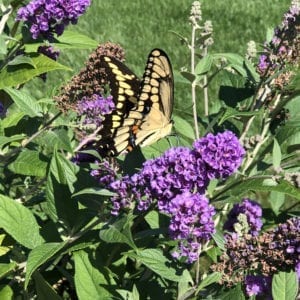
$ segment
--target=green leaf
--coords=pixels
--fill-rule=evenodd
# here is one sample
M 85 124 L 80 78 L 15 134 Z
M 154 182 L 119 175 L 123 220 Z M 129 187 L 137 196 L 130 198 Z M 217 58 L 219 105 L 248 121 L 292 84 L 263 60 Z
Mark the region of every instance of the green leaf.
M 106 189 L 100 188 L 86 188 L 72 195 L 72 197 L 76 197 L 77 196 L 87 194 L 91 194 L 103 196 L 113 196 L 116 194 Z
M 30 176 L 45 177 L 48 164 L 45 157 L 42 156 L 39 152 L 26 149 L 20 153 L 15 161 L 14 161 L 8 166 L 9 170 L 17 174 L 25 175 Z
M 17 125 L 18 123 L 25 115 L 23 112 L 15 112 L 17 113 L 9 114 L 5 119 L 1 120 L 0 119 L 0 124 L 2 128 L 8 128 Z
M 180 73 L 184 78 L 188 80 L 188 82 L 193 82 L 196 78 L 197 77 L 193 74 L 189 72 L 185 71 L 181 71 Z M 185 83 L 186 83 L 186 81 L 182 82 Z
M 274 300 L 295 300 L 298 292 L 298 280 L 297 276 L 295 272 L 278 272 L 280 273 L 274 275 L 273 277 L 272 284 L 272 295 Z
M 264 39 L 268 42 L 269 42 L 273 39 L 274 33 L 274 28 L 272 27 L 268 27 L 266 33 L 266 39 Z
M 106 229 L 101 229 L 100 232 L 100 238 L 104 241 L 108 243 L 124 243 L 128 245 L 133 249 L 137 248 L 135 244 L 134 243 L 131 232 L 131 228 L 132 224 L 131 216 L 127 217 L 129 218 L 124 218 L 120 220 L 112 225 L 111 225 Z
M 232 118 L 241 117 L 250 117 L 254 115 L 258 115 L 260 113 L 259 111 L 251 112 L 244 112 L 238 111 L 232 108 L 228 107 L 227 107 L 221 119 L 220 119 L 218 124 L 220 125 L 226 121 L 227 120 Z
M 280 212 L 280 207 L 284 204 L 285 200 L 285 196 L 284 193 L 276 192 L 277 191 L 272 191 L 270 195 L 270 197 L 268 197 L 268 202 L 269 202 L 272 209 L 277 216 Z
M 187 270 L 183 270 L 183 272 L 171 267 L 172 262 L 165 257 L 159 249 L 147 249 L 140 251 L 136 254 L 131 253 L 127 254 L 131 257 L 135 258 L 146 266 L 154 272 L 162 277 L 172 281 L 178 282 L 183 281 L 192 282 L 191 276 Z
M 276 138 L 279 144 L 282 145 L 283 143 L 287 143 L 290 144 L 289 141 L 294 135 L 298 135 L 299 133 L 300 121 L 298 120 L 294 120 L 296 121 L 289 121 L 283 126 L 281 126 L 276 134 Z
M 6 55 L 7 53 L 7 47 L 4 36 L 1 34 L 0 35 L 0 55 Z
M 232 288 L 227 292 L 219 296 L 218 299 L 223 300 L 244 300 L 246 299 L 244 295 L 244 293 L 242 289 L 240 284 L 239 283 L 236 287 Z
M 221 250 L 225 251 L 225 240 L 223 234 L 217 229 L 216 233 L 213 234 L 212 237 L 214 241 L 215 241 L 217 245 Z
M 59 183 L 50 171 L 47 178 L 46 187 L 47 211 L 47 213 L 55 223 L 59 220 L 64 222 L 67 227 L 71 228 L 76 225 L 76 219 L 78 215 L 78 202 L 71 198 L 71 193 L 69 188 L 67 185 Z
M 11 66 L 15 65 L 26 64 L 30 65 L 35 68 L 36 68 L 36 66 L 31 58 L 27 56 L 21 55 L 17 55 L 19 56 L 16 56 L 13 60 L 9 61 L 7 65 Z
M 11 262 L 9 263 L 0 263 L 0 278 L 3 278 L 4 277 L 12 271 L 17 267 L 17 263 L 15 262 Z
M 160 216 L 160 214 L 156 211 L 152 210 L 148 212 L 145 217 L 145 221 L 147 222 L 151 229 L 154 229 L 159 228 Z
M 133 285 L 133 289 L 132 292 L 131 292 L 127 290 L 125 290 L 117 289 L 117 292 L 121 295 L 123 299 L 130 300 L 139 300 L 140 298 L 139 293 L 136 287 L 136 285 Z
M 297 188 L 291 184 L 287 181 L 283 180 L 279 182 L 277 182 L 271 179 L 267 180 L 262 180 L 262 178 L 251 178 L 251 177 L 242 181 L 237 185 L 233 187 L 230 191 L 231 194 L 236 196 L 240 196 L 244 193 L 251 191 L 249 190 L 260 191 L 270 191 L 268 192 L 275 191 L 280 192 L 291 196 L 295 198 L 296 199 L 300 200 L 300 189 Z
M 65 150 L 71 153 L 73 152 L 69 136 L 68 135 L 66 130 L 62 129 L 60 130 L 52 131 L 48 131 L 41 135 L 37 138 L 35 140 L 36 143 L 45 147 L 51 152 L 53 152 L 54 148 L 61 149 Z
M 76 290 L 77 295 L 80 300 L 91 299 L 99 300 L 106 299 L 113 299 L 113 297 L 110 293 L 108 287 L 106 290 L 105 286 L 112 286 L 113 280 L 111 277 L 108 283 L 106 274 L 100 273 L 99 269 L 93 266 L 89 259 L 89 257 L 87 253 L 83 251 L 77 251 L 73 253 L 75 265 L 75 274 L 74 278 Z
M 195 73 L 197 76 L 202 75 L 210 71 L 210 70 L 212 66 L 213 60 L 213 56 L 209 54 L 205 56 L 196 64 L 195 69 Z
M 94 40 L 87 36 L 83 34 L 76 32 L 68 30 L 65 30 L 63 34 L 59 37 L 56 38 L 51 44 L 54 48 L 63 49 L 93 49 L 97 47 L 99 43 L 98 41 Z M 25 44 L 25 48 L 26 52 L 35 52 L 38 48 L 40 46 L 44 44 L 42 43 L 33 43 L 31 44 Z
M 221 279 L 222 275 L 221 273 L 215 272 L 211 274 L 210 274 L 201 281 L 196 291 L 196 295 L 203 289 L 209 285 L 213 283 L 217 282 Z
M 0 299 L 3 300 L 9 300 L 16 299 L 15 297 L 14 299 L 13 291 L 9 285 L 4 285 L 0 286 Z
M 273 142 L 273 148 L 272 152 L 273 166 L 276 170 L 277 169 L 280 167 L 282 156 L 280 146 L 276 139 L 274 137 Z
M 18 135 L 14 135 L 10 137 L 2 136 L 0 136 L 0 148 L 4 147 L 3 146 L 12 142 L 23 140 L 26 136 L 22 134 L 16 134 Z
M 173 118 L 175 125 L 175 131 L 178 132 L 183 135 L 193 140 L 195 140 L 195 133 L 193 128 L 189 122 L 178 116 L 173 116 Z
M 34 271 L 43 264 L 47 262 L 58 252 L 67 244 L 67 241 L 60 243 L 45 243 L 34 248 L 29 254 L 26 267 L 25 286 L 25 290 Z
M 56 70 L 72 70 L 65 66 L 60 64 L 53 60 L 41 54 L 32 53 L 28 55 L 32 59 L 33 65 L 37 66 L 35 68 L 30 65 L 26 64 L 19 65 L 15 66 L 6 66 L 0 73 L 0 90 L 8 87 L 14 87 L 24 83 L 41 74 Z
M 50 300 L 62 300 L 62 299 L 54 290 L 47 281 L 43 278 L 39 272 L 35 272 L 33 275 L 33 277 L 35 284 L 37 295 L 37 299 Z
M 247 77 L 254 83 L 255 83 L 259 82 L 260 78 L 259 74 L 257 72 L 255 67 L 251 61 L 247 60 L 245 60 L 244 63 L 248 76 Z
M 31 211 L 27 208 L 22 205 L 23 204 L 18 203 L 12 199 L 2 195 L 0 195 L 0 228 L 2 228 L 10 235 L 19 243 L 24 246 L 30 249 L 36 247 L 44 242 L 43 238 L 39 235 L 39 226 Z
M 54 176 L 58 182 L 59 183 L 68 185 L 68 186 L 70 190 L 72 194 L 75 190 L 73 184 L 77 181 L 77 177 L 76 175 L 79 169 L 79 167 L 65 158 L 64 156 L 55 151 L 51 161 L 50 167 L 50 171 Z
M 244 77 L 248 76 L 247 75 L 247 73 L 245 69 L 244 68 L 244 58 L 241 56 L 237 54 L 233 53 L 217 53 L 212 55 L 214 59 L 223 59 L 225 58 L 227 62 L 227 67 L 231 67 L 233 68 Z
M 17 90 L 16 90 L 12 88 L 4 88 L 5 92 L 10 95 L 12 99 L 16 104 L 22 112 L 31 117 L 42 116 L 42 109 L 38 102 L 27 93 L 25 91 Z

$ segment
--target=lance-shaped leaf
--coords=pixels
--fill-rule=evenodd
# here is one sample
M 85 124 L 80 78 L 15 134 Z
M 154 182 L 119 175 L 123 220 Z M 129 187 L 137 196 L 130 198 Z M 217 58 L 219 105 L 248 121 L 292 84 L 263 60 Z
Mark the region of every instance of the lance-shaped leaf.
M 71 69 L 49 58 L 44 55 L 35 53 L 31 53 L 27 55 L 31 58 L 32 65 L 28 64 L 12 65 L 8 65 L 0 71 L 0 90 L 8 87 L 14 87 L 24 83 L 39 75 L 52 71 L 57 70 L 71 70 Z
M 31 249 L 43 243 L 44 241 L 39 232 L 39 226 L 34 216 L 30 210 L 14 200 L 3 195 L 0 195 L 0 228 L 2 228 L 10 235 L 19 243 L 27 248 Z

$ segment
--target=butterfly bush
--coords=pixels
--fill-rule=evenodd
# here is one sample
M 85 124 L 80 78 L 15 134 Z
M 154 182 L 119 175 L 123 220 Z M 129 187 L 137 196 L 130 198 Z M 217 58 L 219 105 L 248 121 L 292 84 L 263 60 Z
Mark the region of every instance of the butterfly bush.
M 228 219 L 224 225 L 224 229 L 231 232 L 236 232 L 241 234 L 248 233 L 254 235 L 258 235 L 260 230 L 262 226 L 262 209 L 260 205 L 256 202 L 252 200 L 244 198 L 241 203 L 235 204 L 231 211 L 230 211 L 228 215 Z M 243 222 L 243 215 L 245 218 L 245 222 Z
M 146 161 L 140 171 L 132 176 L 127 175 L 111 183 L 110 187 L 116 194 L 112 199 L 112 215 L 118 215 L 122 209 L 131 208 L 134 200 L 137 211 L 145 211 L 156 205 L 159 211 L 170 216 L 170 222 L 169 233 L 172 238 L 179 241 L 178 251 L 173 252 L 174 257 L 186 257 L 188 262 L 193 262 L 199 255 L 199 250 L 202 243 L 209 240 L 215 231 L 212 218 L 216 212 L 204 195 L 210 179 L 229 176 L 235 172 L 241 163 L 245 152 L 233 132 L 226 131 L 215 135 L 210 134 L 195 142 L 193 148 L 179 147 L 169 149 L 161 157 Z M 214 161 L 210 158 L 215 155 L 219 158 Z
M 88 6 L 90 6 L 91 2 L 90 0 L 34 0 L 28 3 L 30 4 L 20 8 L 17 13 L 17 20 L 21 20 L 27 22 L 31 34 L 33 39 L 36 39 L 40 36 L 50 41 L 54 40 L 53 39 L 54 33 L 58 35 L 58 36 L 62 34 L 66 26 L 71 23 L 76 24 L 79 17 L 84 14 Z

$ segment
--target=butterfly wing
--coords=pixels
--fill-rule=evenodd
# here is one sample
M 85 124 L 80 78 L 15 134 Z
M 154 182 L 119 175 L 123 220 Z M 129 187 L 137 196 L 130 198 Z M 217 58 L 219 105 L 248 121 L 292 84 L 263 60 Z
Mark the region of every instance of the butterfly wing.
M 137 112 L 133 113 L 132 110 L 137 106 L 139 90 L 140 90 L 140 81 L 132 71 L 128 67 L 118 60 L 112 57 L 104 56 L 100 56 L 100 64 L 102 68 L 104 68 L 109 83 L 111 95 L 112 95 L 115 105 L 115 110 L 109 115 L 107 115 L 103 123 L 103 127 L 99 133 L 101 139 L 97 146 L 102 154 L 107 155 L 116 155 L 126 150 L 130 136 L 130 127 L 136 123 L 136 118 L 142 118 L 141 114 Z
M 159 49 L 153 49 L 149 55 L 141 86 L 141 90 L 138 103 L 137 110 L 144 114 L 144 119 L 139 120 L 137 129 L 135 131 L 135 144 L 143 147 L 151 144 L 171 133 L 172 123 L 171 118 L 174 99 L 174 82 L 171 64 L 168 57 L 164 51 Z

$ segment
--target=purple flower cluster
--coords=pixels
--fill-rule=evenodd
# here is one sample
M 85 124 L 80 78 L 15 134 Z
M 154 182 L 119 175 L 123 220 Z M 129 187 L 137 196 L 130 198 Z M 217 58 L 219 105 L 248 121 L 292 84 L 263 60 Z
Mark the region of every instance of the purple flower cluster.
M 198 258 L 200 243 L 209 240 L 214 230 L 212 218 L 214 211 L 213 207 L 209 205 L 208 201 L 203 194 L 209 183 L 209 179 L 229 176 L 238 168 L 242 161 L 243 156 L 245 152 L 234 133 L 227 131 L 214 136 L 210 134 L 194 143 L 194 149 L 183 147 L 171 148 L 160 157 L 145 162 L 142 169 L 137 173 L 130 177 L 126 176 L 112 183 L 111 188 L 117 195 L 112 198 L 113 207 L 112 214 L 117 215 L 121 209 L 133 207 L 132 198 L 137 202 L 136 208 L 140 211 L 146 211 L 151 206 L 156 204 L 160 212 L 167 214 L 171 217 L 171 224 L 169 230 L 171 237 L 177 240 L 180 240 L 179 251 L 174 254 L 176 256 L 186 256 L 188 261 L 191 262 Z M 213 155 L 217 156 L 213 160 Z
M 199 153 L 201 158 L 205 162 L 207 171 L 207 175 L 209 179 L 218 178 L 224 178 L 234 173 L 241 164 L 245 151 L 239 142 L 236 136 L 230 131 L 226 131 L 215 135 L 209 134 L 205 137 L 200 139 L 194 143 L 195 151 Z
M 59 50 L 55 50 L 52 46 L 40 46 L 37 51 L 39 53 L 43 54 L 51 59 L 56 61 L 60 53 L 60 51 Z
M 83 116 L 84 118 L 82 122 L 83 127 L 85 132 L 93 131 L 101 126 L 105 115 L 110 114 L 114 110 L 115 106 L 113 99 L 110 95 L 106 99 L 100 95 L 94 94 L 90 97 L 83 97 L 77 104 L 77 111 L 79 116 Z
M 91 2 L 90 0 L 32 0 L 29 4 L 19 9 L 17 15 L 17 20 L 22 20 L 28 23 L 32 37 L 33 39 L 37 39 L 40 35 L 50 41 L 53 39 L 53 34 L 61 35 L 64 31 L 65 27 L 71 23 L 76 24 L 79 17 L 84 13 Z
M 215 213 L 214 206 L 210 205 L 208 200 L 205 196 L 198 193 L 193 194 L 188 191 L 186 191 L 178 195 L 170 201 L 168 212 L 171 217 L 169 232 L 170 236 L 175 240 L 179 240 L 179 250 L 173 253 L 173 257 L 187 257 L 187 260 L 190 264 L 198 259 L 201 248 L 201 241 L 207 241 L 211 238 L 211 234 L 215 232 L 213 219 L 212 218 Z
M 107 160 L 100 161 L 102 162 L 97 161 L 93 162 L 97 165 L 97 168 L 93 169 L 90 173 L 94 178 L 98 180 L 101 187 L 106 188 L 108 187 L 110 183 L 115 182 L 117 178 L 117 173 L 119 169 L 119 166 Z
M 246 294 L 251 297 L 252 296 L 262 296 L 266 297 L 263 299 L 272 299 L 271 292 L 271 288 L 272 278 L 268 276 L 269 277 L 258 275 L 247 275 L 245 279 L 246 290 Z
M 252 200 L 244 198 L 241 203 L 236 203 L 230 212 L 229 212 L 227 221 L 224 225 L 224 229 L 230 232 L 235 232 L 241 235 L 246 234 L 251 234 L 257 236 L 262 226 L 262 219 L 261 221 L 262 213 L 262 209 L 260 205 L 256 202 Z M 245 216 L 244 220 L 242 216 Z
M 196 191 L 203 194 L 208 184 L 208 179 L 205 164 L 199 155 L 194 151 L 188 148 L 182 147 L 178 147 L 176 148 L 172 148 L 165 152 L 162 156 L 155 159 L 146 161 L 143 166 L 142 170 L 137 174 L 133 176 L 134 190 L 135 191 L 141 187 L 144 187 L 143 194 L 149 200 L 158 199 L 158 208 L 163 212 L 168 212 L 169 208 L 169 203 L 176 195 L 180 194 L 184 191 Z M 139 210 L 144 210 L 145 199 L 139 203 Z

